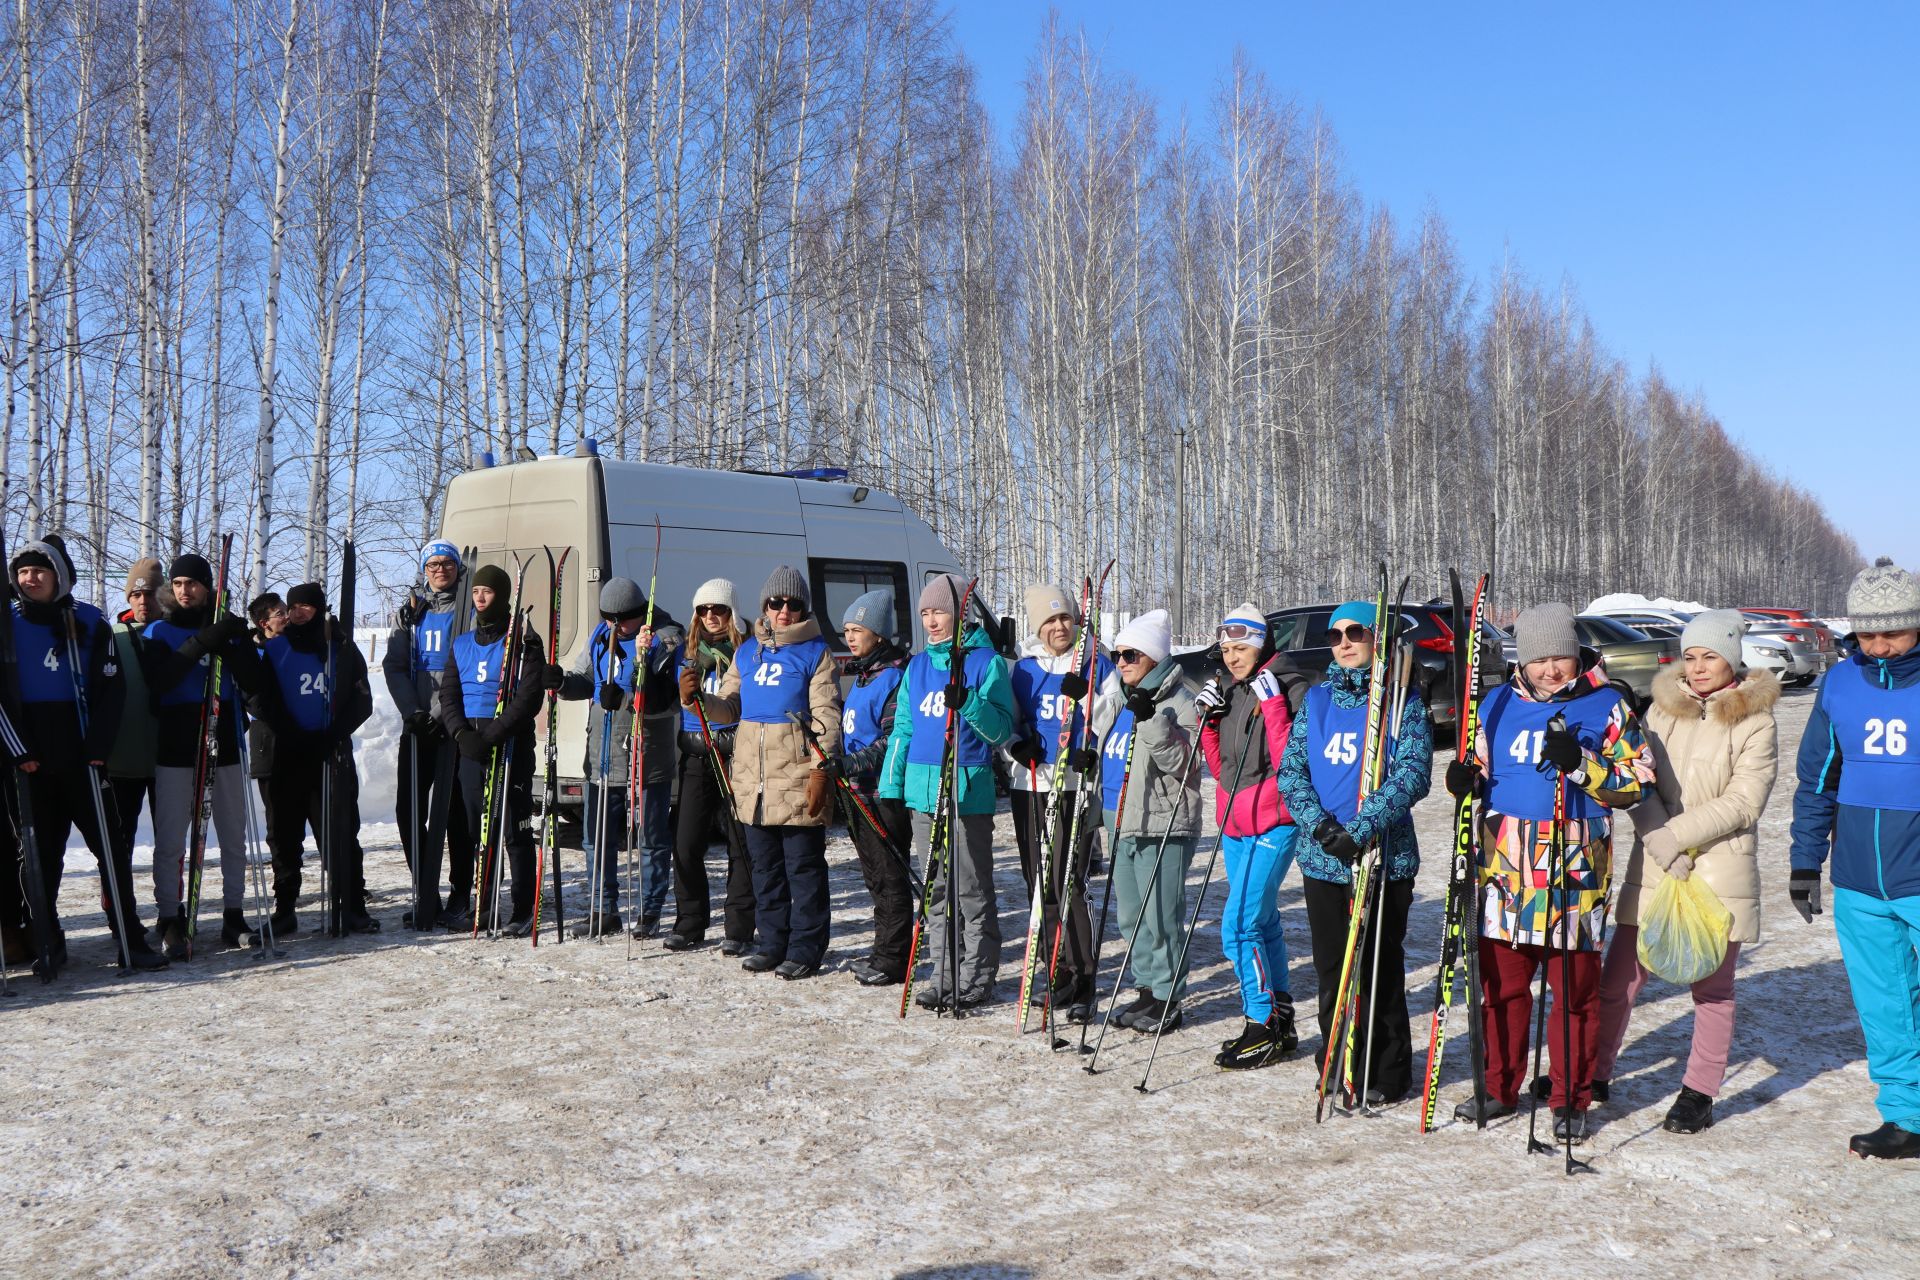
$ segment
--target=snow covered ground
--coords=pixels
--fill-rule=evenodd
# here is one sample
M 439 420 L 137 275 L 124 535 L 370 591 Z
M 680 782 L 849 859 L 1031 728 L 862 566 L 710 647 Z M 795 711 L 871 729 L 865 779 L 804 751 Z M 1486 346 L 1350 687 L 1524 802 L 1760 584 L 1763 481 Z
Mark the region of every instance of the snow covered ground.
M 1311 1040 L 1293 1062 L 1252 1074 L 1218 1073 L 1210 1056 L 1240 1022 L 1215 923 L 1223 886 L 1213 881 L 1196 946 L 1196 1020 L 1164 1043 L 1148 1096 L 1136 1092 L 1148 1044 L 1116 1030 L 1093 1078 L 1036 1034 L 1017 1037 L 1012 1013 L 1024 900 L 1010 854 L 999 877 L 1008 953 L 998 1005 L 962 1022 L 892 1016 L 898 990 L 861 989 L 844 970 L 867 940 L 865 896 L 846 840 L 830 844 L 837 925 L 829 973 L 795 985 L 748 974 L 710 948 L 678 956 L 648 942 L 514 944 L 397 933 L 407 882 L 391 827 L 369 829 L 369 867 L 386 933 L 339 943 L 298 936 L 276 962 L 218 953 L 146 978 L 115 975 L 90 860 L 72 857 L 63 895 L 74 966 L 50 988 L 19 975 L 0 1011 L 8 1271 L 22 1276 L 1162 1276 L 1466 1274 L 1915 1275 L 1920 1167 L 1863 1164 L 1847 1156 L 1846 1137 L 1878 1123 L 1830 918 L 1805 927 L 1784 903 L 1789 786 L 1779 786 L 1766 816 L 1767 935 L 1742 956 L 1740 1023 L 1717 1126 L 1694 1138 L 1659 1130 L 1683 1068 L 1690 1022 L 1686 993 L 1654 983 L 1639 1008 L 1589 1157 L 1597 1173 L 1568 1179 L 1559 1159 L 1525 1155 L 1525 1119 L 1420 1136 L 1412 1103 L 1379 1118 L 1313 1121 Z M 1425 1046 L 1448 811 L 1437 793 L 1417 813 L 1427 853 L 1410 939 L 1417 1043 Z M 1306 927 L 1296 871 L 1281 892 L 1297 1001 L 1312 1006 Z M 1783 757 L 1789 760 L 1812 697 L 1791 693 L 1783 705 Z M 1464 1034 L 1447 1057 L 1447 1104 L 1464 1096 Z

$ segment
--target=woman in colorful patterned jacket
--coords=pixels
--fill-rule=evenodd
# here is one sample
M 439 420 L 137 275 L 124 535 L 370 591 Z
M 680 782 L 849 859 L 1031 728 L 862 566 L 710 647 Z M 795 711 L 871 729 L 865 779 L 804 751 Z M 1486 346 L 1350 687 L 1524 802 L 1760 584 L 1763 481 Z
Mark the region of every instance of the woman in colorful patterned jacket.
M 1547 961 L 1546 979 L 1554 990 L 1555 1019 L 1547 1031 L 1555 1141 L 1584 1141 L 1598 1043 L 1598 989 L 1612 878 L 1611 811 L 1638 801 L 1647 746 L 1640 722 L 1623 693 L 1609 684 L 1595 654 L 1579 646 L 1572 609 L 1551 602 L 1526 609 L 1516 623 L 1517 667 L 1511 679 L 1482 697 L 1472 760 L 1449 765 L 1447 787 L 1456 797 L 1480 790 L 1484 799 L 1480 876 L 1482 891 L 1480 955 L 1489 1119 L 1514 1113 L 1526 1068 L 1535 972 Z M 1556 825 L 1557 789 L 1565 787 L 1563 820 Z M 1455 1114 L 1471 1120 L 1475 1103 L 1468 1099 Z M 1568 1038 L 1576 1062 L 1564 1061 Z

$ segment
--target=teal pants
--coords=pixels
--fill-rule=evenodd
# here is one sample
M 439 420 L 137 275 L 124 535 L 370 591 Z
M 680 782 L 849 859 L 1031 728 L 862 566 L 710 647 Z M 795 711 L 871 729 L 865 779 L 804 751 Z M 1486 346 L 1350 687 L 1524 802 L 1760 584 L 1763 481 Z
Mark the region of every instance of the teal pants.
M 1846 966 L 1851 993 L 1865 1037 L 1870 1077 L 1878 1088 L 1877 1106 L 1883 1120 L 1920 1134 L 1920 953 L 1920 896 L 1885 899 L 1836 886 L 1833 890 L 1835 928 Z
M 1131 946 L 1131 985 L 1150 989 L 1157 1000 L 1178 999 L 1184 994 L 1187 973 L 1183 969 L 1176 974 L 1186 928 L 1184 882 L 1196 852 L 1196 838 L 1169 838 L 1156 878 L 1153 872 L 1159 837 L 1122 836 L 1115 839 L 1111 853 L 1114 902 L 1121 934 Z M 1110 811 L 1106 818 L 1111 831 L 1114 818 Z

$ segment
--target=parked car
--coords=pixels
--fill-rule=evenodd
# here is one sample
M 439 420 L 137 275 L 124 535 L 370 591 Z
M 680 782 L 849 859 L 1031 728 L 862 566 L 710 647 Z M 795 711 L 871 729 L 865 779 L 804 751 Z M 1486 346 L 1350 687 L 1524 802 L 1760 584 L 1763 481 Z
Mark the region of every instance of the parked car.
M 1450 602 L 1434 601 L 1403 606 L 1401 617 L 1402 634 L 1412 638 L 1415 685 L 1435 726 L 1452 725 L 1457 718 L 1457 701 L 1449 676 L 1453 661 L 1455 637 Z M 1329 621 L 1340 602 L 1289 607 L 1267 614 L 1269 629 L 1288 669 L 1306 676 L 1312 684 L 1322 682 L 1333 653 L 1325 641 Z M 1484 621 L 1478 664 L 1482 691 L 1500 680 L 1504 667 L 1499 629 Z M 1220 670 L 1218 644 L 1176 656 L 1176 661 L 1190 675 L 1204 682 Z
M 1741 610 L 1752 625 L 1751 634 L 1780 635 L 1791 641 L 1790 652 L 1795 657 L 1801 656 L 1801 645 L 1805 647 L 1809 671 L 1795 671 L 1795 683 L 1804 685 L 1809 683 L 1839 660 L 1841 654 L 1833 630 L 1820 621 L 1802 616 L 1788 617 L 1782 615 L 1799 611 L 1767 609 Z
M 1804 648 L 1797 658 L 1787 638 L 1770 634 L 1755 634 L 1750 623 L 1748 632 L 1741 638 L 1743 663 L 1750 669 L 1770 670 L 1785 683 L 1794 682 L 1813 667 L 1813 659 Z M 1606 609 L 1601 613 L 1644 633 L 1677 640 L 1694 614 L 1653 608 Z

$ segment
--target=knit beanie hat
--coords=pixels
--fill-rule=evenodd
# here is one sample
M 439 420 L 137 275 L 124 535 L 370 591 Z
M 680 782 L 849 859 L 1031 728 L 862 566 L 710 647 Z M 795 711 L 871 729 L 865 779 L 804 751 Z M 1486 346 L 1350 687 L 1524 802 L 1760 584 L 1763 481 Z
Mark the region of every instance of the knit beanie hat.
M 954 573 L 941 573 L 928 580 L 919 595 L 917 607 L 919 611 L 935 610 L 952 614 L 967 592 L 967 583 Z
M 737 603 L 737 589 L 730 579 L 716 577 L 703 582 L 694 594 L 692 603 L 696 611 L 703 606 L 716 605 L 724 607 L 736 615 L 739 611 Z
M 1747 630 L 1746 621 L 1739 612 L 1732 610 L 1711 610 L 1697 615 L 1687 623 L 1682 632 L 1680 644 L 1682 654 L 1696 647 L 1710 650 L 1720 656 L 1737 672 L 1743 669 L 1741 638 Z
M 125 594 L 130 597 L 137 592 L 159 592 L 168 582 L 162 575 L 162 566 L 156 558 L 146 557 L 135 561 L 129 569 L 125 584 Z
M 843 631 L 849 625 L 856 625 L 885 639 L 897 642 L 894 592 L 888 587 L 881 587 L 867 592 L 856 598 L 842 616 L 840 625 Z
M 8 564 L 9 576 L 15 576 L 22 567 L 36 567 L 51 572 L 55 571 L 56 565 L 50 548 L 39 542 L 29 542 L 19 547 Z
M 213 574 L 208 561 L 203 557 L 194 553 L 184 553 L 175 557 L 168 569 L 168 580 L 188 579 L 199 582 L 211 589 L 213 585 Z
M 624 621 L 645 616 L 647 602 L 643 593 L 636 582 L 628 578 L 616 576 L 607 580 L 600 589 L 598 605 L 601 617 L 617 622 Z
M 1849 587 L 1847 597 L 1849 623 L 1854 634 L 1920 629 L 1920 584 L 1913 575 L 1895 566 L 1890 557 L 1879 557 L 1873 566 L 1860 572 Z
M 422 547 L 419 559 L 420 566 L 423 572 L 429 559 L 444 557 L 452 560 L 457 570 L 464 566 L 458 550 L 452 543 L 444 540 L 434 540 L 427 543 Z
M 1155 609 L 1134 618 L 1121 628 L 1117 635 L 1113 646 L 1115 650 L 1134 649 L 1146 654 L 1157 664 L 1166 661 L 1171 649 L 1171 625 L 1169 612 L 1164 609 Z
M 1077 625 L 1081 620 L 1077 601 L 1062 586 L 1051 583 L 1040 583 L 1028 588 L 1025 593 L 1025 606 L 1029 626 L 1036 635 L 1041 626 L 1056 616 L 1064 615 Z
M 1341 605 L 1330 617 L 1328 625 L 1330 630 L 1342 627 L 1345 623 L 1356 622 L 1370 630 L 1374 628 L 1379 620 L 1377 607 L 1373 602 L 1354 600 Z
M 804 577 L 796 568 L 782 564 L 771 573 L 763 586 L 759 599 L 763 607 L 767 600 L 779 597 L 790 598 L 800 601 L 803 612 L 811 612 L 811 598 L 809 589 Z
M 286 599 L 287 607 L 308 606 L 323 614 L 327 607 L 325 587 L 317 582 L 306 582 L 294 586 L 287 591 Z
M 1514 630 L 1518 662 L 1523 665 L 1541 659 L 1555 657 L 1578 657 L 1581 647 L 1576 633 L 1574 615 L 1570 606 L 1560 602 L 1546 602 L 1529 607 L 1517 619 Z
M 1256 644 L 1263 648 L 1268 638 L 1268 628 L 1265 612 L 1254 602 L 1246 601 L 1231 609 L 1221 623 L 1221 629 L 1244 627 L 1251 633 L 1246 639 L 1228 640 L 1227 643 L 1239 643 Z

